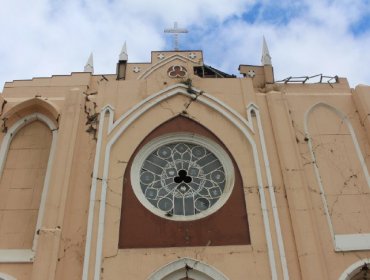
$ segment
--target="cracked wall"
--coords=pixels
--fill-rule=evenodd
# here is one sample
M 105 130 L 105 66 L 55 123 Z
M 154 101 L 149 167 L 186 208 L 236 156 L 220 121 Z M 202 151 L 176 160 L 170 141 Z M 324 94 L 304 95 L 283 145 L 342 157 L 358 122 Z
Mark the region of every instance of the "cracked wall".
M 36 121 L 27 125 L 17 132 L 10 145 L 5 166 L 0 184 L 0 249 L 30 249 L 32 246 L 43 187 L 45 175 L 51 143 L 51 132 L 43 123 Z
M 344 120 L 332 110 L 322 106 L 318 106 L 311 114 L 308 121 L 309 127 L 309 131 L 313 148 L 313 152 L 320 175 L 328 208 L 328 210 L 335 234 L 370 233 L 370 195 L 368 183 L 364 174 L 361 163 L 356 151 L 355 144 L 348 126 Z M 361 136 L 360 131 L 355 131 Z M 366 143 L 367 149 L 368 151 L 368 144 Z
M 259 279 L 270 279 L 270 269 L 263 269 L 269 266 L 265 235 L 260 233 L 263 228 L 263 222 L 255 171 L 251 146 L 236 128 L 220 114 L 208 107 L 203 105 L 196 99 L 182 95 L 177 95 L 160 103 L 145 113 L 130 126 L 114 145 L 111 153 L 107 189 L 105 237 L 104 241 L 103 276 L 108 279 L 114 279 L 114 275 L 127 275 L 127 279 L 144 279 L 160 267 L 175 259 L 186 256 L 201 260 L 213 265 L 232 279 L 242 279 L 248 270 L 252 278 Z M 122 190 L 125 169 L 130 158 L 140 142 L 155 128 L 166 121 L 176 116 L 183 115 L 187 106 L 187 112 L 186 116 L 203 125 L 215 134 L 229 148 L 241 171 L 243 179 L 243 190 L 246 195 L 247 215 L 251 222 L 250 226 L 253 245 L 231 246 L 215 246 L 206 241 L 197 247 L 155 248 L 117 249 L 121 211 L 122 195 L 126 192 Z M 148 239 L 152 238 L 150 233 L 144 231 L 140 234 L 146 234 Z M 140 227 L 141 219 L 138 219 L 136 228 Z M 261 265 L 259 269 L 253 269 L 257 264 Z M 223 253 L 228 258 L 226 263 Z M 217 211 L 214 216 L 218 216 Z
M 269 88 L 255 89 L 251 78 L 205 79 L 192 75 L 193 63 L 176 59 L 156 68 L 143 79 L 136 79 L 145 72 L 133 72 L 133 65 L 128 64 L 126 80 L 116 81 L 116 75 L 92 75 L 88 73 L 75 73 L 67 77 L 61 76 L 9 83 L 4 91 L 5 101 L 0 104 L 0 113 L 4 118 L 1 124 L 4 136 L 15 120 L 5 118 L 13 107 L 31 98 L 47 100 L 59 106 L 58 114 L 53 117 L 60 124 L 56 152 L 45 214 L 44 226 L 40 232 L 36 259 L 30 263 L 0 264 L 1 271 L 13 275 L 19 280 L 37 279 L 50 280 L 81 279 L 85 255 L 86 235 L 94 160 L 97 145 L 99 110 L 109 104 L 113 109 L 112 121 L 122 120 L 121 127 L 127 124 L 127 128 L 112 147 L 106 179 L 103 172 L 107 143 L 120 126 L 116 126 L 109 132 L 108 114 L 103 114 L 101 121 L 104 125 L 97 182 L 97 191 L 92 203 L 93 223 L 91 232 L 92 236 L 89 280 L 93 278 L 91 270 L 95 269 L 98 225 L 102 222 L 99 217 L 99 206 L 106 205 L 104 233 L 102 240 L 102 265 L 100 278 L 105 279 L 145 279 L 160 267 L 183 257 L 190 257 L 214 266 L 231 279 L 271 279 L 271 264 L 266 236 L 270 235 L 277 269 L 277 279 L 283 279 L 282 267 L 275 226 L 277 221 L 273 215 L 267 168 L 271 168 L 271 189 L 276 196 L 276 207 L 280 222 L 286 260 L 290 279 L 336 279 L 352 262 L 369 257 L 369 251 L 335 252 L 328 229 L 320 193 L 313 171 L 315 164 L 319 167 L 325 187 L 331 216 L 337 233 L 369 232 L 368 189 L 347 128 L 336 115 L 319 108 L 310 117 L 309 124 L 310 140 L 304 132 L 304 113 L 316 102 L 329 101 L 345 112 L 353 124 L 366 161 L 370 152 L 361 124 L 365 125 L 370 111 L 364 110 L 360 124 L 348 85 L 341 83 L 330 85 L 301 85 L 275 84 Z M 215 246 L 207 239 L 199 246 L 118 249 L 124 177 L 130 158 L 139 144 L 153 129 L 169 119 L 179 115 L 188 117 L 208 128 L 227 146 L 241 173 L 249 225 L 251 244 L 223 246 Z M 235 113 L 255 130 L 249 132 L 257 145 L 256 149 L 261 166 L 256 166 L 250 144 L 241 131 L 227 120 L 227 115 L 240 125 Z M 170 78 L 166 70 L 174 63 L 186 67 L 189 73 L 181 78 Z M 260 113 L 269 162 L 265 162 L 257 120 Z M 176 83 L 180 92 L 156 103 L 156 97 L 150 100 L 157 92 L 167 94 Z M 263 212 L 269 217 L 270 234 L 265 231 Z M 106 181 L 107 199 L 102 205 L 101 189 Z M 245 109 L 252 103 L 256 108 L 250 119 Z M 308 141 L 312 141 L 315 156 L 313 160 L 308 150 Z M 231 108 L 221 115 L 215 108 L 220 105 Z M 262 211 L 261 202 L 262 193 L 266 196 L 267 208 Z M 31 182 L 33 178 L 19 176 L 19 180 Z M 152 60 L 161 61 L 156 52 L 152 54 Z M 149 69 L 150 64 L 136 64 L 144 69 Z M 258 171 L 261 175 L 261 189 L 256 175 Z M 147 102 L 128 114 L 146 98 Z M 133 117 L 140 111 L 144 113 L 137 118 Z M 142 229 L 139 219 L 135 227 Z M 150 239 L 152 233 L 142 232 Z M 0 192 L 0 202 L 6 197 Z M 208 101 L 212 106 L 202 106 Z M 4 228 L 0 223 L 0 235 Z M 23 158 L 32 158 L 24 154 Z
M 303 273 L 301 279 L 337 279 L 342 275 L 346 268 L 359 261 L 369 258 L 369 251 L 365 250 L 366 244 L 360 249 L 341 249 L 344 243 L 339 243 L 340 237 L 334 240 L 333 235 L 349 237 L 348 246 L 353 246 L 357 234 L 369 234 L 369 222 L 368 197 L 369 189 L 362 165 L 351 134 L 352 128 L 357 140 L 359 149 L 368 167 L 369 165 L 369 142 L 351 91 L 344 88 L 338 88 L 333 92 L 328 90 L 329 86 L 311 86 L 303 91 L 303 87 L 293 86 L 285 86 L 283 93 L 274 99 L 275 103 L 283 100 L 288 123 L 291 128 L 291 140 L 294 145 L 291 150 L 297 149 L 297 156 L 283 155 L 287 159 L 283 162 L 290 169 L 284 178 L 284 182 L 292 184 L 286 187 L 292 220 L 292 225 L 295 232 L 298 255 Z M 307 214 L 307 220 L 295 220 L 295 216 L 300 216 L 303 211 Z M 316 260 L 321 267 L 311 274 L 312 265 Z M 285 126 L 280 118 L 276 123 L 279 129 Z M 297 180 L 297 174 L 301 174 L 302 181 Z M 278 151 L 286 149 L 278 144 Z M 293 171 L 292 160 L 297 160 Z M 287 139 L 289 135 L 281 135 L 283 139 Z M 320 188 L 321 179 L 324 192 Z M 298 193 L 302 194 L 301 198 L 296 197 Z M 332 222 L 334 231 L 329 227 Z M 312 145 L 313 157 L 309 145 Z M 328 212 L 324 207 L 328 203 Z M 306 243 L 310 243 L 310 247 L 305 247 Z M 289 193 L 294 194 L 294 197 L 289 197 Z M 324 194 L 326 202 L 322 203 Z M 319 173 L 319 181 L 315 174 Z M 352 125 L 347 126 L 346 121 Z

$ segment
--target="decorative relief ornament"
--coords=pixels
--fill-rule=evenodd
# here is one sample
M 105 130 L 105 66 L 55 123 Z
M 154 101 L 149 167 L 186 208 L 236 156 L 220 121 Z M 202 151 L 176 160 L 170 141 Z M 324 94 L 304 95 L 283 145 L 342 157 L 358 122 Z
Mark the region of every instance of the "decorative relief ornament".
M 185 76 L 187 73 L 187 71 L 185 67 L 177 65 L 170 67 L 167 72 L 170 78 L 176 78 L 185 77 Z
M 192 52 L 193 53 L 189 53 L 188 57 L 191 59 L 195 59 L 197 57 L 196 54 Z
M 160 61 L 161 60 L 165 58 L 165 55 L 161 53 L 157 55 L 157 57 Z
M 250 70 L 247 72 L 247 76 L 251 78 L 254 78 L 256 74 L 254 70 Z
M 139 73 L 141 70 L 141 68 L 137 66 L 136 65 L 133 69 L 134 74 L 135 73 Z

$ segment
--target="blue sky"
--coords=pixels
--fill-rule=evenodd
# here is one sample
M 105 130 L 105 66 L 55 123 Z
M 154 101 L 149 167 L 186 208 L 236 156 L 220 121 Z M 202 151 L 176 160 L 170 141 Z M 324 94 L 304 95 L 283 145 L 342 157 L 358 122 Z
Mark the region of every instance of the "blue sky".
M 352 88 L 358 84 L 370 84 L 370 0 L 305 0 L 301 1 L 283 0 L 279 1 L 269 0 L 260 1 L 248 0 L 129 0 L 32 0 L 0 0 L 0 27 L 2 39 L 0 45 L 0 92 L 5 81 L 48 76 L 55 74 L 69 74 L 76 71 L 81 71 L 91 51 L 94 55 L 95 74 L 113 73 L 123 41 L 127 41 L 129 62 L 138 62 L 149 61 L 151 50 L 167 50 L 172 48 L 171 38 L 163 33 L 163 29 L 172 26 L 174 21 L 189 30 L 188 34 L 180 36 L 180 49 L 201 49 L 204 53 L 205 63 L 228 73 L 237 74 L 239 64 L 260 64 L 262 39 L 263 34 L 268 43 L 277 80 L 292 76 L 313 75 L 321 73 L 325 75 L 347 77 Z

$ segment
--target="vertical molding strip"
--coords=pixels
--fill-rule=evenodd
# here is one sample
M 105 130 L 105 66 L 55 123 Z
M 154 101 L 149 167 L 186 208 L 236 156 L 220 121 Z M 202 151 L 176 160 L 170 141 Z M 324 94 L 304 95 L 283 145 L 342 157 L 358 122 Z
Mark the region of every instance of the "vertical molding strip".
M 262 151 L 266 173 L 269 192 L 273 214 L 275 225 L 275 229 L 277 237 L 280 259 L 282 267 L 283 275 L 284 280 L 289 280 L 289 275 L 284 246 L 282 235 L 281 227 L 279 217 L 276 200 L 274 189 L 272 181 L 272 177 L 270 167 L 267 151 L 267 147 L 265 142 L 265 138 L 259 110 L 257 106 L 253 104 L 249 104 L 247 109 L 248 111 L 248 116 L 252 116 L 251 112 L 254 111 L 256 115 L 259 135 Z
M 88 215 L 88 220 L 86 241 L 84 258 L 83 269 L 82 280 L 87 280 L 89 271 L 89 263 L 91 252 L 91 246 L 93 229 L 94 217 L 94 209 L 96 200 L 97 182 L 98 175 L 99 171 L 99 167 L 101 151 L 102 142 L 104 127 L 104 117 L 105 113 L 110 113 L 110 118 L 109 120 L 113 122 L 113 111 L 111 107 L 106 106 L 101 109 L 99 117 L 100 117 L 99 122 L 99 129 L 95 156 L 93 172 L 92 181 L 92 185 L 90 193 L 90 201 Z M 111 126 L 111 122 L 109 122 L 109 127 Z

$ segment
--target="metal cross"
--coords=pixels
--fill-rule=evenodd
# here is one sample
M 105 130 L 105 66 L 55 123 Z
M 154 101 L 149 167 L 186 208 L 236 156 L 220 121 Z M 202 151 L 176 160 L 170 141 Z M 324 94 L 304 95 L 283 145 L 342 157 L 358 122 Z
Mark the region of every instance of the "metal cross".
M 188 33 L 188 30 L 187 30 L 183 28 L 178 28 L 178 26 L 177 22 L 174 22 L 174 27 L 172 28 L 168 28 L 163 31 L 166 33 L 172 33 L 173 35 L 174 46 L 174 50 L 179 50 L 178 34 L 179 35 L 181 33 Z

